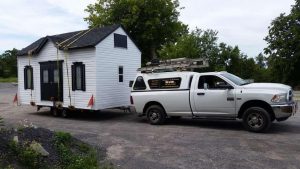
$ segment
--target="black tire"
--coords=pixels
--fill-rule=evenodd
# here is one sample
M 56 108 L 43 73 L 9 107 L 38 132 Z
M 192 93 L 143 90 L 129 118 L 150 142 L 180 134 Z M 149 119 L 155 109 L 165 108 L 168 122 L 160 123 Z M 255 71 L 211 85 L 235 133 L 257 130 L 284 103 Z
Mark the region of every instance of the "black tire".
M 64 108 L 61 113 L 62 117 L 64 118 L 68 118 L 69 116 L 69 111 L 68 110 Z
M 161 106 L 157 105 L 153 105 L 149 107 L 146 111 L 147 117 L 150 124 L 155 125 L 163 124 L 165 122 L 166 118 L 166 114 L 164 110 Z
M 272 121 L 271 123 L 271 118 L 269 113 L 263 108 L 259 107 L 250 107 L 244 112 L 243 117 L 243 124 L 246 129 L 253 132 L 265 132 L 270 128 Z
M 50 109 L 51 113 L 54 117 L 56 117 L 60 116 L 60 112 L 59 109 L 51 107 Z

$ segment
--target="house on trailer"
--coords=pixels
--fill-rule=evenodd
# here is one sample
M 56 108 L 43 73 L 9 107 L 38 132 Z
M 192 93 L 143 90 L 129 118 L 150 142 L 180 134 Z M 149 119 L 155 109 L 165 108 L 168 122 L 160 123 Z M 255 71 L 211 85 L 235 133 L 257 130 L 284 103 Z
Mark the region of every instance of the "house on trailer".
M 141 52 L 120 24 L 110 26 L 93 28 L 86 30 L 43 37 L 18 52 L 17 62 L 18 66 L 18 100 L 19 104 L 32 105 L 36 105 L 39 107 L 51 107 L 85 109 L 97 110 L 118 107 L 122 107 L 130 105 L 130 91 L 129 82 L 134 80 L 138 68 L 141 67 Z

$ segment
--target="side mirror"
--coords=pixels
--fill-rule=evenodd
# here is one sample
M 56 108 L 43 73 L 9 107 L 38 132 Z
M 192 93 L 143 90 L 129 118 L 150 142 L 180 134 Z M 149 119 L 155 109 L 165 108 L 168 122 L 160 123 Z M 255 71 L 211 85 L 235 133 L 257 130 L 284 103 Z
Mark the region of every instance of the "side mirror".
M 129 87 L 131 88 L 133 85 L 134 81 L 129 81 Z

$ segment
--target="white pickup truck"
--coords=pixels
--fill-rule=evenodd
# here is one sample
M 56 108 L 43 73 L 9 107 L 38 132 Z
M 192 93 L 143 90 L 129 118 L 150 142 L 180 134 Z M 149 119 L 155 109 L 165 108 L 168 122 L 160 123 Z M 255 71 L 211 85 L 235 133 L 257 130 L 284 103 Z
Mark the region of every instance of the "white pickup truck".
M 207 73 L 185 72 L 166 72 L 162 73 L 142 73 L 138 74 L 133 84 L 131 95 L 131 102 L 139 116 L 146 116 L 151 124 L 162 124 L 167 118 L 178 117 L 189 117 L 193 118 L 230 120 L 235 119 L 241 119 L 246 129 L 256 132 L 262 132 L 268 130 L 271 124 L 274 120 L 281 121 L 286 120 L 296 112 L 297 104 L 293 99 L 293 92 L 290 86 L 272 83 L 247 83 L 242 79 L 232 74 L 225 72 L 211 72 Z

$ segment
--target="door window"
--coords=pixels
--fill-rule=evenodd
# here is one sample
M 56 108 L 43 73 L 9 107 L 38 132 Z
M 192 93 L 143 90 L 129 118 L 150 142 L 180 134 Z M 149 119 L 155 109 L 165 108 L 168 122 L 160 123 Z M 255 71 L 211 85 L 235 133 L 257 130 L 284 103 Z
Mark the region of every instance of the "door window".
M 205 75 L 207 76 L 200 76 L 198 85 L 198 89 L 202 89 L 217 90 L 223 90 L 225 89 L 224 86 L 228 86 L 228 83 L 219 77 L 217 76 L 209 75 Z
M 49 77 L 48 74 L 49 76 L 48 70 L 43 70 L 43 83 L 49 83 Z
M 59 73 L 58 69 L 55 69 L 54 72 L 54 83 L 59 83 Z

